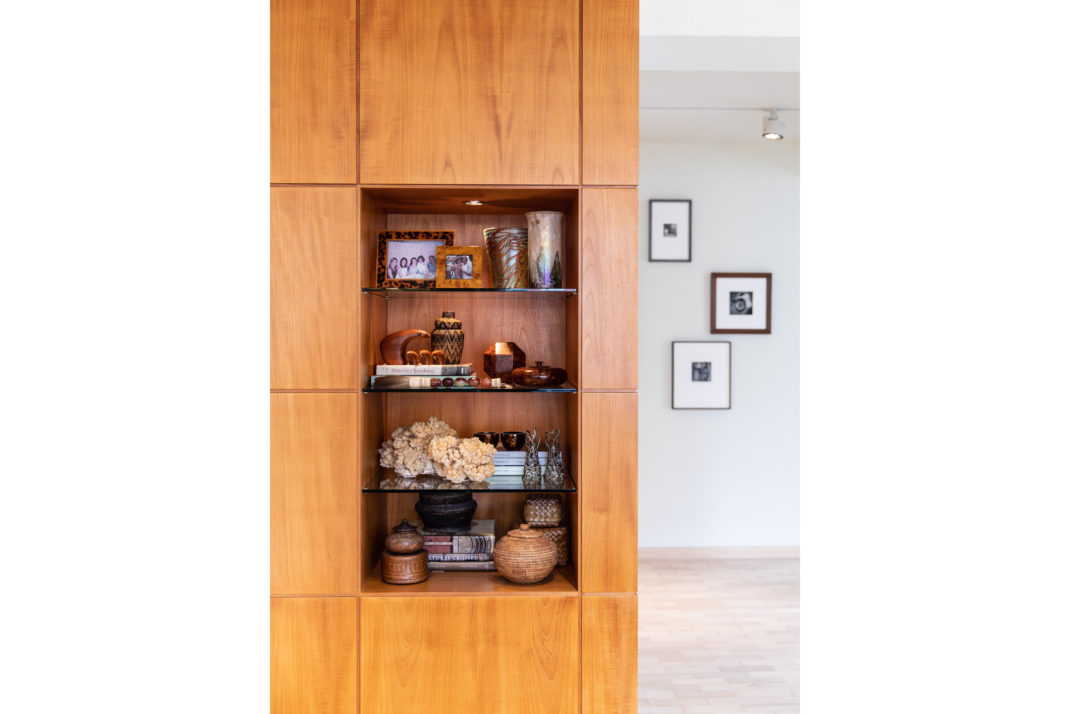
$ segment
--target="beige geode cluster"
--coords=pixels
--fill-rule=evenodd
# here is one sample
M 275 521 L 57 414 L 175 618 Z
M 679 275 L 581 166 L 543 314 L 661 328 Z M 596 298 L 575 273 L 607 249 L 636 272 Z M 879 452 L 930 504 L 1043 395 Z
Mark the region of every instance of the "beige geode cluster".
M 459 483 L 467 480 L 482 482 L 494 474 L 494 461 L 495 447 L 476 438 L 459 439 L 455 436 L 441 436 L 430 441 L 430 454 L 437 472 L 442 477 L 454 483 Z
M 418 475 L 437 473 L 430 454 L 429 445 L 435 439 L 441 437 L 455 437 L 457 432 L 442 420 L 432 416 L 425 422 L 416 422 L 408 427 L 395 429 L 390 440 L 383 443 L 379 450 L 380 466 L 394 469 L 398 475 L 407 478 L 412 478 Z

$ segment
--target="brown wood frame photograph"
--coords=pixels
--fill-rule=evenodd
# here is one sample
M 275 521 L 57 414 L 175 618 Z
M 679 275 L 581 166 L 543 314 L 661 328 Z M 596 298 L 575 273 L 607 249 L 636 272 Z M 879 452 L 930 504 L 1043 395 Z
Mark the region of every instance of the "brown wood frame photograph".
M 423 289 L 436 287 L 436 277 L 413 279 L 392 277 L 388 276 L 389 244 L 393 242 L 401 242 L 408 241 L 417 242 L 434 243 L 437 248 L 453 246 L 454 238 L 454 231 L 391 231 L 387 230 L 378 232 L 376 280 L 376 287 L 384 288 Z M 437 276 L 437 267 L 433 275 Z M 437 250 L 432 256 L 437 257 Z
M 437 260 L 436 287 L 441 288 L 481 288 L 483 284 L 481 267 L 483 246 L 465 246 L 443 247 L 437 248 Z M 448 257 L 465 256 L 472 262 L 472 278 L 447 278 L 447 269 Z
M 772 296 L 772 273 L 711 273 L 710 311 L 711 329 L 711 334 L 771 334 Z M 765 280 L 765 297 L 764 301 L 765 313 L 764 328 L 746 329 L 726 327 L 718 328 L 717 284 L 719 279 L 739 279 L 737 278 Z

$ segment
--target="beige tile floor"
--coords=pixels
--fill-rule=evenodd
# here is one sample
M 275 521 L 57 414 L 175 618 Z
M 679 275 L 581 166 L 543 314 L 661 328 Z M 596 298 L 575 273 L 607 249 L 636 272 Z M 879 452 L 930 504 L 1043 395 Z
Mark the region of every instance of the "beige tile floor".
M 639 563 L 639 714 L 727 714 L 743 712 L 799 713 L 799 558 L 719 558 L 702 551 L 663 550 L 640 550 Z

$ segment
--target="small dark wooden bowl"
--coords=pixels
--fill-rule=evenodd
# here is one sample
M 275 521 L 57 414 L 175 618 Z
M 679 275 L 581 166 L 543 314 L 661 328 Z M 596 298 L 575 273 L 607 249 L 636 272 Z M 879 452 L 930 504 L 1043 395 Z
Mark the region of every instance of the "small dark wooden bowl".
M 518 451 L 523 449 L 526 442 L 526 436 L 525 432 L 519 431 L 501 432 L 501 444 L 506 450 L 513 451 Z
M 499 442 L 499 432 L 484 431 L 475 433 L 474 436 L 481 441 L 492 445 L 493 446 L 497 446 Z

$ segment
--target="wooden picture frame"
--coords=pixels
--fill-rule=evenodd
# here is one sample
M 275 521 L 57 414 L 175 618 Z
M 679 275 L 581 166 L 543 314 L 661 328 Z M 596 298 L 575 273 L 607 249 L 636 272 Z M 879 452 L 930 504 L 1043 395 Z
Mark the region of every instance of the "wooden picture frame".
M 672 341 L 672 410 L 731 409 L 731 341 Z
M 692 203 L 690 199 L 650 199 L 648 215 L 648 262 L 691 262 L 691 247 Z M 686 239 L 686 254 L 682 251 Z M 686 218 L 683 212 L 686 204 Z
M 454 231 L 393 231 L 385 230 L 378 233 L 377 265 L 376 272 L 376 287 L 385 288 L 416 289 L 435 288 L 436 282 L 437 266 L 431 266 L 431 260 L 437 261 L 437 248 L 444 246 L 448 247 L 454 244 Z M 416 270 L 410 270 L 408 263 L 410 257 L 415 264 L 418 259 L 421 267 Z
M 437 267 L 436 280 L 436 288 L 481 288 L 483 284 L 481 268 L 483 246 L 439 246 L 436 252 Z
M 771 290 L 772 273 L 711 273 L 711 334 L 771 334 L 772 297 Z

